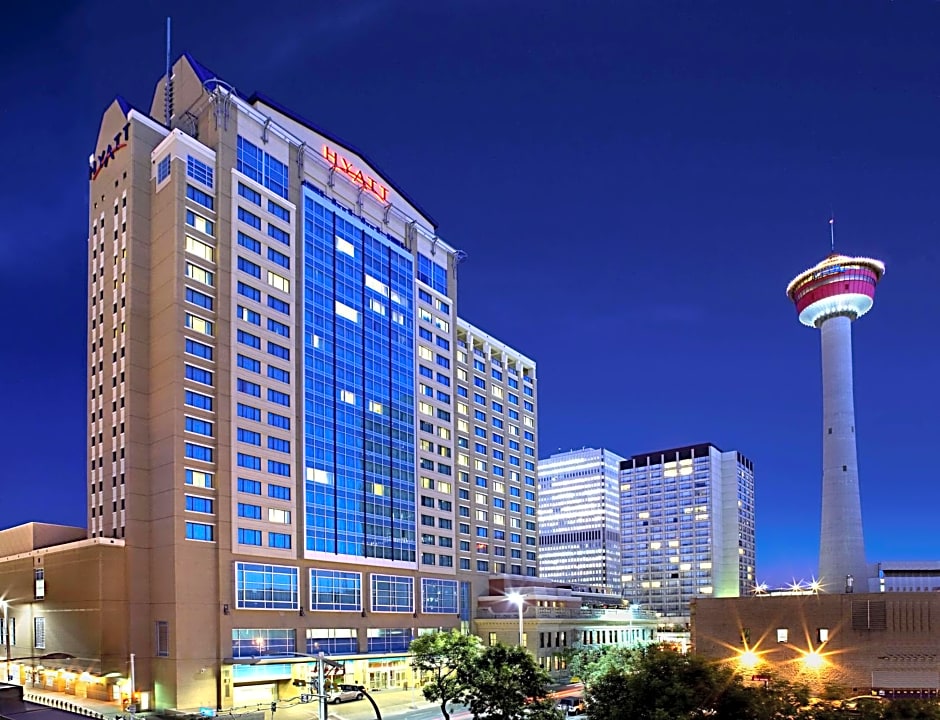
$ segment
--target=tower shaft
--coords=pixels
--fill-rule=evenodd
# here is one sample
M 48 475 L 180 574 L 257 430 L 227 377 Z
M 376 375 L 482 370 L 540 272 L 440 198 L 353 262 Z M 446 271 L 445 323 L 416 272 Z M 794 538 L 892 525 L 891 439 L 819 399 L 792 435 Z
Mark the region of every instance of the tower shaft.
M 820 325 L 822 356 L 823 419 L 823 480 L 819 567 L 819 578 L 829 591 L 842 591 L 848 575 L 852 575 L 861 592 L 867 591 L 868 568 L 865 559 L 859 487 L 853 384 L 851 318 L 843 314 L 823 320 Z

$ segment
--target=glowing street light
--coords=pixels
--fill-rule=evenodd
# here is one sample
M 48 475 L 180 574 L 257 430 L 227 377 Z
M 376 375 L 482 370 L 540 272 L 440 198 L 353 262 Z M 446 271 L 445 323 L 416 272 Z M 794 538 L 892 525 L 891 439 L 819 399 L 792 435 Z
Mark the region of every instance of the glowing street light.
M 519 647 L 523 646 L 524 629 L 523 620 L 523 609 L 525 602 L 523 595 L 517 592 L 511 592 L 506 597 L 509 601 L 517 606 L 518 610 L 518 643 Z

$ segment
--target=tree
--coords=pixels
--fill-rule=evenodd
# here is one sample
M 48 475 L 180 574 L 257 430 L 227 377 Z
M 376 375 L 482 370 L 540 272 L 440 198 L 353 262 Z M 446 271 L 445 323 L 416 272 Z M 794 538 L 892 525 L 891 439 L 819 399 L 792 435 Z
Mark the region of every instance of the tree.
M 481 641 L 477 636 L 463 634 L 456 630 L 445 632 L 437 632 L 419 636 L 410 644 L 410 651 L 414 656 L 412 660 L 412 667 L 422 672 L 424 678 L 423 695 L 429 702 L 438 702 L 445 720 L 451 720 L 446 707 L 448 703 L 465 702 L 464 697 L 467 693 L 466 676 L 460 673 L 461 669 L 473 666 L 481 651 Z
M 713 663 L 697 656 L 683 654 L 654 645 L 637 650 L 632 656 L 629 666 L 611 665 L 587 687 L 588 715 L 592 720 L 697 720 L 707 718 L 718 720 L 736 720 L 747 718 L 773 717 L 772 713 L 766 714 L 773 698 L 766 689 L 746 687 L 730 667 Z
M 475 662 L 460 669 L 458 674 L 467 690 L 464 700 L 476 720 L 482 717 L 498 720 L 554 720 L 558 717 L 552 701 L 547 698 L 549 676 L 524 648 L 497 643 L 483 649 Z
M 567 667 L 572 677 L 578 677 L 587 687 L 596 678 L 615 668 L 629 668 L 633 663 L 638 649 L 614 645 L 607 645 L 600 647 L 579 647 L 572 650 L 566 655 Z

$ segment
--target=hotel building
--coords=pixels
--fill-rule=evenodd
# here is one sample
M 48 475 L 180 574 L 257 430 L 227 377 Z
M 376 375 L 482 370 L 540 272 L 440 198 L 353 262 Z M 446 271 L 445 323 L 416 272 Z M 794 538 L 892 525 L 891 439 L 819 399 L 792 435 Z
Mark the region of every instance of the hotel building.
M 460 570 L 533 578 L 538 575 L 537 482 L 537 424 L 534 362 L 475 327 L 458 318 L 456 365 L 456 422 L 458 561 Z
M 605 449 L 584 448 L 555 454 L 539 461 L 539 559 L 540 577 L 550 580 L 599 587 L 618 596 L 622 595 L 622 567 L 619 464 L 625 459 Z
M 688 622 L 690 601 L 696 596 L 735 597 L 747 593 L 755 583 L 754 469 L 752 461 L 735 451 L 723 452 L 712 444 L 703 444 L 632 456 L 620 464 L 623 588 L 625 597 L 678 623 Z
M 470 625 L 476 596 L 486 593 L 491 573 L 536 576 L 536 363 L 463 321 L 456 314 L 456 267 L 461 255 L 438 236 L 434 221 L 360 153 L 263 95 L 245 97 L 186 54 L 157 85 L 149 114 L 117 98 L 104 113 L 89 176 L 88 537 L 124 547 L 124 595 L 110 619 L 128 630 L 114 655 L 136 655 L 136 689 L 155 707 L 227 709 L 296 696 L 323 651 L 343 678 L 377 688 L 403 685 L 412 673 L 403 655 L 417 633 Z M 24 598 L 35 617 L 45 598 Z

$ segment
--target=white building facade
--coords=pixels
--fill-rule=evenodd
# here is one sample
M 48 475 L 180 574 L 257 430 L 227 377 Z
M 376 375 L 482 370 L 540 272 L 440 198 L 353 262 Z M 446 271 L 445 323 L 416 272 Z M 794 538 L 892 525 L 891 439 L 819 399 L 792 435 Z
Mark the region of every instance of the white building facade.
M 624 458 L 606 449 L 584 448 L 552 455 L 539 461 L 539 561 L 540 577 L 550 580 L 604 588 L 606 592 L 622 595 L 622 562 L 620 517 L 619 468 Z
M 736 451 L 723 452 L 712 444 L 701 444 L 634 456 L 622 462 L 620 468 L 620 500 L 622 535 L 623 589 L 625 597 L 678 623 L 689 617 L 689 603 L 695 596 L 734 597 L 745 594 L 755 582 L 754 470 L 752 461 Z

